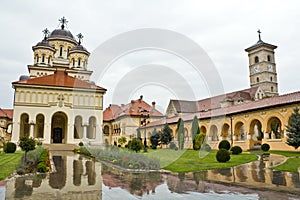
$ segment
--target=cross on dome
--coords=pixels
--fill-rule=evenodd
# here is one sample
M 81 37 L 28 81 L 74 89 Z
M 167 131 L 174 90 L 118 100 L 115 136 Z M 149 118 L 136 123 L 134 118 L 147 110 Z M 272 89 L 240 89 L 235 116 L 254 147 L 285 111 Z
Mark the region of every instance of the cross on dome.
M 77 36 L 79 40 L 78 42 L 80 46 L 81 43 L 82 38 L 83 40 L 83 36 L 80 32 Z
M 64 16 L 60 19 L 59 18 L 59 22 L 63 25 L 61 25 L 61 29 L 64 29 L 65 26 L 68 22 Z
M 42 31 L 44 34 L 44 39 L 46 40 L 50 32 L 47 28 Z

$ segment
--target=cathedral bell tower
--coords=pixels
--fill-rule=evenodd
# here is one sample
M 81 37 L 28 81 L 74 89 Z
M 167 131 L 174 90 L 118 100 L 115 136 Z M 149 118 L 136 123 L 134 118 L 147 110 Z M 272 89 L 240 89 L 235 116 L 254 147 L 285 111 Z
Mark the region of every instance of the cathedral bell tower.
M 277 76 L 275 60 L 274 54 L 274 50 L 277 46 L 263 42 L 261 39 L 261 33 L 259 29 L 258 31 L 259 39 L 257 43 L 250 47 L 244 50 L 248 53 L 249 61 L 250 83 L 250 87 L 255 87 L 259 86 L 263 90 L 267 97 L 275 96 L 278 95 L 278 89 Z

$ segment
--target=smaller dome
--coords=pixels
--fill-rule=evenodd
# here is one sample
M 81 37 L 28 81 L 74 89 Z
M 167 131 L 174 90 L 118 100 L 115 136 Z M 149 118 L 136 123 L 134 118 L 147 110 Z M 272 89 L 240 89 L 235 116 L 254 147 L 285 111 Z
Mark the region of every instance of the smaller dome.
M 26 75 L 22 75 L 19 77 L 19 81 L 23 80 L 27 80 L 30 79 L 30 76 Z
M 37 43 L 37 45 L 35 47 L 41 46 L 46 47 L 54 48 L 48 41 L 44 39 L 45 40 L 40 41 L 42 42 Z
M 81 45 L 77 45 L 70 50 L 72 51 L 73 50 L 77 50 L 86 51 L 87 53 L 87 49 L 85 48 Z
M 70 31 L 63 29 L 54 29 L 56 30 L 52 31 L 49 37 L 50 38 L 56 37 L 60 37 L 70 39 L 75 41 L 74 37 Z

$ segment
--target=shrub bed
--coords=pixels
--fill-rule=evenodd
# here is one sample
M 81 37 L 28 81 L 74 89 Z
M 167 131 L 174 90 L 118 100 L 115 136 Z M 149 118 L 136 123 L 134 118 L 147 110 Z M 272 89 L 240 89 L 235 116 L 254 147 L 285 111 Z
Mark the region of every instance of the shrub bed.
M 131 152 L 127 151 L 129 150 L 124 150 L 115 146 L 108 146 L 106 147 L 100 148 L 96 148 L 86 147 L 84 151 L 81 150 L 77 153 L 84 153 L 85 155 L 89 155 L 94 157 L 98 160 L 103 160 L 122 167 L 132 169 L 141 169 L 145 170 L 156 169 L 160 169 L 160 164 L 159 160 L 153 158 L 149 158 L 143 155 Z
M 25 161 L 25 155 L 22 156 L 20 164 L 17 166 L 16 170 L 18 174 L 22 174 L 38 172 L 46 172 L 50 171 L 50 166 L 49 153 L 48 149 L 46 149 L 41 146 L 37 146 L 36 149 L 33 150 L 28 152 Z

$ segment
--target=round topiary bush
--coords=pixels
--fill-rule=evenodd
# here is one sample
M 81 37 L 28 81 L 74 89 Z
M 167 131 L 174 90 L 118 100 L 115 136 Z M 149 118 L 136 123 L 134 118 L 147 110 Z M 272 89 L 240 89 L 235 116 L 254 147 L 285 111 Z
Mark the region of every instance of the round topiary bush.
M 226 162 L 230 160 L 230 154 L 228 150 L 222 148 L 219 150 L 218 151 L 216 155 L 216 158 L 218 162 Z
M 242 148 L 239 146 L 233 146 L 231 149 L 232 154 L 236 154 L 235 155 L 242 153 Z
M 7 153 L 14 153 L 16 150 L 16 144 L 11 142 L 9 142 L 5 144 L 4 147 L 4 152 Z
M 265 143 L 261 145 L 261 150 L 264 151 L 269 151 L 270 147 L 270 145 L 266 143 Z
M 84 146 L 83 142 L 79 142 L 79 146 Z
M 229 141 L 225 140 L 223 140 L 219 143 L 218 148 L 220 149 L 224 149 L 229 150 L 231 145 L 230 145 Z

